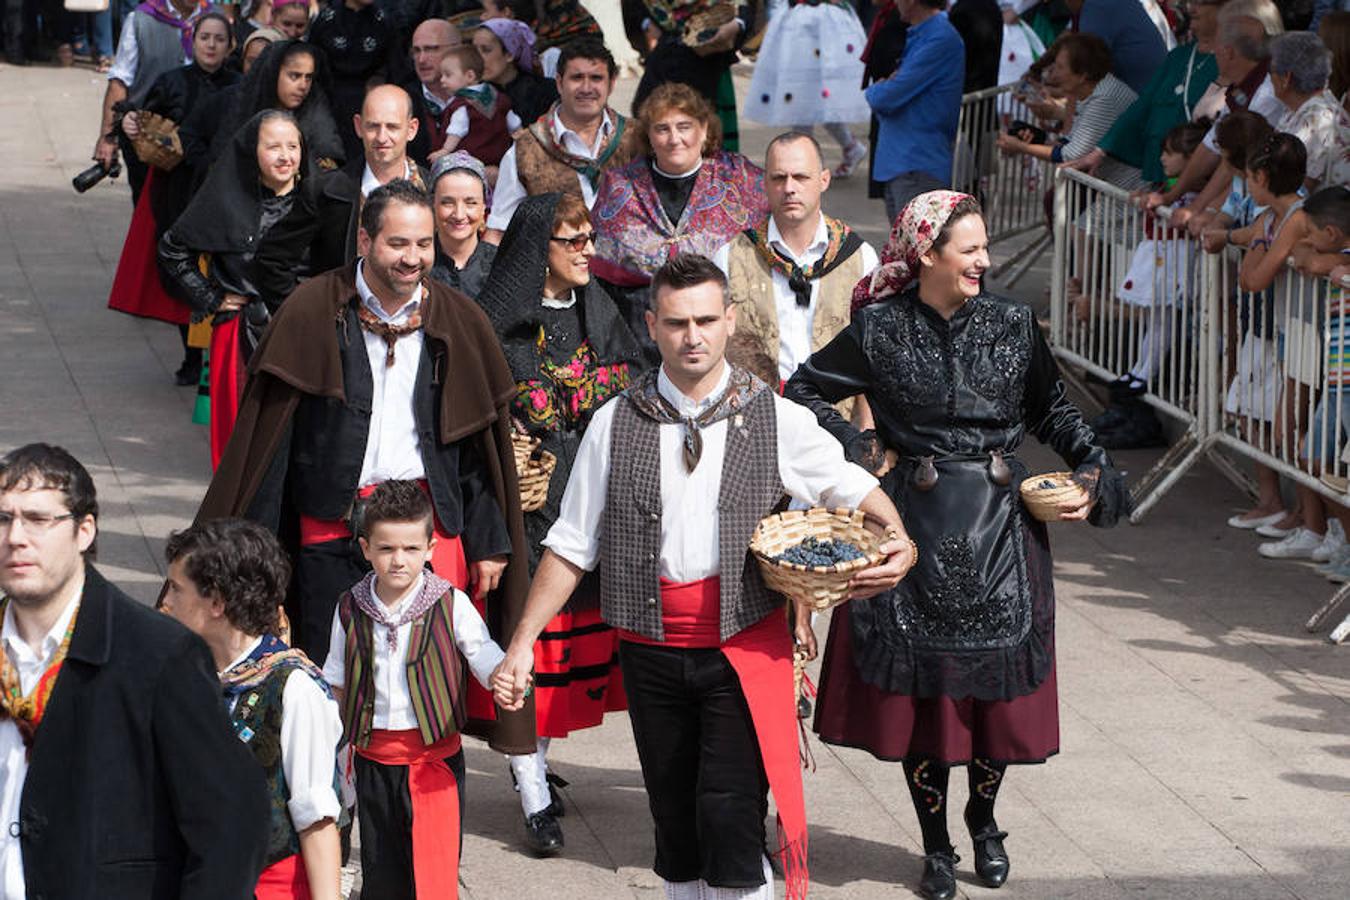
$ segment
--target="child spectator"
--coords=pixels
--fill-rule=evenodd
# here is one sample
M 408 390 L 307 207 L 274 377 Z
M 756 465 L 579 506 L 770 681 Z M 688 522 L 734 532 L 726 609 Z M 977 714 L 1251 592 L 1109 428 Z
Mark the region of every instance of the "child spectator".
M 510 97 L 482 80 L 484 62 L 479 52 L 471 44 L 451 48 L 441 62 L 441 89 L 452 98 L 441 113 L 440 126 L 445 131 L 445 139 L 440 149 L 429 156 L 431 162 L 455 150 L 463 150 L 488 166 L 497 167 L 512 142 L 511 135 L 522 127 L 521 119 L 512 111 Z
M 466 720 L 463 674 L 464 664 L 484 687 L 504 656 L 468 596 L 425 568 L 435 543 L 431 499 L 416 481 L 389 481 L 379 484 L 363 502 L 356 529 L 361 551 L 374 570 L 338 599 L 324 674 L 339 699 L 344 731 L 354 750 L 364 896 L 455 898 L 463 805 L 459 787 L 466 774 L 460 732 Z
M 1161 424 L 1152 409 L 1140 399 L 1171 349 L 1180 326 L 1173 309 L 1190 295 L 1194 267 L 1185 233 L 1179 233 L 1151 215 L 1145 219 L 1145 237 L 1136 248 L 1131 264 L 1116 294 L 1125 304 L 1147 310 L 1139 340 L 1137 358 L 1130 370 L 1108 386 L 1113 403 L 1092 425 L 1102 443 L 1108 450 L 1165 445 Z M 1165 189 L 1175 182 L 1207 132 L 1208 121 L 1184 122 L 1169 131 L 1163 141 L 1160 157 L 1166 183 L 1158 187 Z M 1188 192 L 1173 207 L 1184 207 L 1195 196 Z
M 1294 265 L 1307 276 L 1329 277 L 1325 313 L 1324 391 L 1313 416 L 1309 435 L 1302 454 L 1305 459 L 1312 457 L 1310 471 L 1321 476 L 1323 481 L 1346 494 L 1348 485 L 1345 478 L 1333 474 L 1350 434 L 1350 363 L 1345 343 L 1344 324 L 1347 308 L 1345 296 L 1346 279 L 1350 279 L 1350 187 L 1336 186 L 1318 191 L 1305 202 L 1303 210 L 1308 222 L 1307 237 L 1294 249 Z M 1334 583 L 1350 582 L 1350 546 L 1342 546 L 1320 570 Z M 1350 509 L 1340 504 L 1329 504 L 1332 513 L 1345 531 L 1350 532 Z
M 302 651 L 287 646 L 279 637 L 278 607 L 284 598 L 291 566 L 273 534 L 261 525 L 240 519 L 220 519 L 195 525 L 170 537 L 165 554 L 169 572 L 162 610 L 199 635 L 211 650 L 235 734 L 247 745 L 266 774 L 272 805 L 268 856 L 254 893 L 261 900 L 288 900 L 339 896 L 340 847 L 337 822 L 341 809 L 335 786 L 337 749 L 343 732 L 339 713 L 319 670 Z

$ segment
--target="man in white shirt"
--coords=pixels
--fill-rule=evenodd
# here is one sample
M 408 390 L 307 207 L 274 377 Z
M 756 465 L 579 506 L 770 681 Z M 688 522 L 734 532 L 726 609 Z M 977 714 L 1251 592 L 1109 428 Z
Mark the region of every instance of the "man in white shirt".
M 428 154 L 440 148 L 444 134 L 438 126 L 441 113 L 452 97 L 441 86 L 440 64 L 452 48 L 460 46 L 463 42 L 459 30 L 445 18 L 429 18 L 418 25 L 412 35 L 410 50 L 414 75 L 402 85 L 412 98 L 415 116 L 419 122 L 419 127 L 409 143 L 409 153 L 419 165 L 428 166 Z
M 229 728 L 207 645 L 181 625 L 132 600 L 104 579 L 89 561 L 96 550 L 98 504 L 93 482 L 85 468 L 63 448 L 31 443 L 0 460 L 0 678 L 0 898 L 135 900 L 251 897 L 266 851 L 268 804 L 261 771 Z
M 311 268 L 318 273 L 350 263 L 356 257 L 360 210 L 364 200 L 373 190 L 395 179 L 406 179 L 425 189 L 430 182 L 428 173 L 409 156 L 409 144 L 420 132 L 420 123 L 414 112 L 413 99 L 402 88 L 392 85 L 381 85 L 371 89 L 365 96 L 360 113 L 353 117 L 352 126 L 362 141 L 363 155 L 338 170 L 323 175 L 319 199 L 319 227 L 311 250 Z
M 516 134 L 515 141 L 501 161 L 485 239 L 497 244 L 521 201 L 525 196 L 553 192 L 580 192 L 588 207 L 593 205 L 600 176 L 605 169 L 628 163 L 638 151 L 636 132 L 629 121 L 607 106 L 618 68 L 610 52 L 597 40 L 582 38 L 568 44 L 560 54 L 556 79 L 560 100 L 550 112 Z
M 725 361 L 724 351 L 737 319 L 722 272 L 704 257 L 679 254 L 655 274 L 647 328 L 661 351 L 662 365 L 597 411 L 585 434 L 524 613 L 494 680 L 495 692 L 524 699 L 530 687 L 534 640 L 576 587 L 585 571 L 600 568 L 602 616 L 621 633 L 620 655 L 634 733 L 655 824 L 656 862 L 668 898 L 772 898 L 774 880 L 764 855 L 766 791 L 771 790 L 780 816 L 777 849 L 793 896 L 804 895 L 807 880 L 805 814 L 797 753 L 789 627 L 780 597 L 767 590 L 747 549 L 754 527 L 787 494 L 809 504 L 861 508 L 887 527 L 884 563 L 855 575 L 853 597 L 869 597 L 897 584 L 915 560 L 896 511 L 870 474 L 845 460 L 841 448 L 808 413 Z M 816 652 L 807 605 L 797 603 L 795 631 L 798 647 L 810 657 Z
M 823 214 L 820 199 L 831 183 L 831 171 L 824 165 L 819 145 L 809 133 L 789 132 L 772 139 L 766 152 L 764 186 L 771 213 L 719 249 L 712 259 L 727 276 L 737 314 L 737 333 L 752 339 L 758 351 L 777 365 L 777 383 L 785 382 L 802 362 L 832 339 L 849 321 L 852 290 L 877 264 L 877 253 L 844 223 Z

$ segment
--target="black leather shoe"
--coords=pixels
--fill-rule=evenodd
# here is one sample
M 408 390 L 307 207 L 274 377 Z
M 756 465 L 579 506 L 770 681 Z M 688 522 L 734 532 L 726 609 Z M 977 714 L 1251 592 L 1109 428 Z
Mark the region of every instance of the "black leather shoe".
M 175 371 L 175 383 L 179 386 L 195 386 L 200 382 L 201 372 L 201 364 L 194 365 L 186 361 Z
M 525 824 L 526 840 L 531 850 L 538 856 L 552 856 L 560 853 L 564 846 L 564 840 L 561 827 L 556 818 L 544 810 L 527 817 Z
M 986 886 L 996 888 L 1002 886 L 1007 879 L 1011 867 L 1003 842 L 1008 832 L 999 831 L 995 823 L 991 822 L 972 834 L 974 853 L 974 864 L 977 875 Z
M 569 781 L 549 771 L 545 776 L 548 784 L 551 804 L 543 811 L 556 818 L 560 818 L 566 815 L 565 805 L 562 798 L 557 789 L 569 787 Z
M 919 887 L 920 895 L 927 900 L 952 900 L 956 895 L 955 865 L 961 860 L 953 851 L 941 851 L 924 856 L 924 870 Z

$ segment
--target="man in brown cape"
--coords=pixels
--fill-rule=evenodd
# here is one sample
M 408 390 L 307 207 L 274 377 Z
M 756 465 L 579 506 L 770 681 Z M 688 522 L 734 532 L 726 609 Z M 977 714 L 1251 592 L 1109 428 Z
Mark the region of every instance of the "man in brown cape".
M 361 212 L 358 261 L 307 280 L 282 304 L 254 354 L 235 429 L 197 517 L 244 516 L 273 528 L 298 549 L 293 589 L 294 643 L 322 664 L 337 598 L 363 575 L 366 567 L 350 536 L 364 496 L 386 479 L 416 479 L 425 485 L 435 510 L 437 545 L 431 561 L 438 574 L 470 593 L 499 641 L 514 632 L 529 581 L 507 406 L 516 392 L 512 376 L 487 317 L 470 299 L 425 277 L 434 260 L 434 223 L 430 198 L 410 182 L 396 180 L 370 193 Z M 488 696 L 470 689 L 470 732 L 488 737 L 494 749 L 511 754 L 535 750 L 533 709 L 502 714 Z

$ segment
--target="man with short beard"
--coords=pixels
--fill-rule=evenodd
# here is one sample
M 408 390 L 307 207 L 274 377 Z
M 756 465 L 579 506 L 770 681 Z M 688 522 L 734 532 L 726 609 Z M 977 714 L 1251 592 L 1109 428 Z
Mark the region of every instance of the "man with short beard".
M 0 831 L 0 898 L 133 900 L 224 899 L 251 896 L 267 849 L 268 801 L 261 770 L 232 732 L 222 706 L 212 658 L 204 642 L 177 623 L 132 600 L 105 579 L 92 564 L 98 529 L 97 493 L 86 469 L 63 448 L 31 443 L 0 459 L 0 678 L 0 813 L 9 825 Z
M 444 93 L 440 85 L 440 64 L 448 52 L 462 43 L 459 30 L 446 19 L 430 18 L 418 25 L 412 36 L 410 52 L 414 75 L 402 83 L 412 99 L 414 114 L 420 124 L 408 147 L 409 155 L 420 165 L 429 165 L 428 155 L 441 148 L 445 134 L 438 126 L 441 113 L 453 97 Z
M 356 258 L 360 210 L 365 197 L 376 188 L 395 179 L 405 179 L 424 189 L 429 183 L 428 172 L 409 157 L 409 143 L 421 133 L 421 126 L 414 114 L 414 102 L 408 93 L 395 85 L 380 85 L 367 92 L 360 112 L 353 117 L 353 128 L 362 141 L 363 153 L 339 170 L 324 175 L 319 198 L 319 227 L 311 253 L 311 269 L 317 273 L 345 265 Z
M 517 388 L 486 314 L 468 298 L 427 277 L 436 253 L 432 202 L 425 192 L 407 180 L 397 179 L 370 192 L 361 208 L 357 261 L 307 280 L 285 300 L 252 358 L 236 426 L 198 514 L 198 521 L 241 515 L 275 530 L 297 530 L 292 642 L 320 666 L 327 655 L 332 618 L 339 596 L 369 570 L 352 539 L 351 521 L 359 520 L 362 499 L 387 480 L 419 480 L 434 502 L 436 542 L 431 560 L 436 574 L 470 594 L 496 635 L 510 634 L 522 605 L 528 577 L 523 525 L 511 446 L 509 406 Z M 469 690 L 467 733 L 491 736 L 493 748 L 510 754 L 535 751 L 534 711 L 497 715 L 486 692 Z

